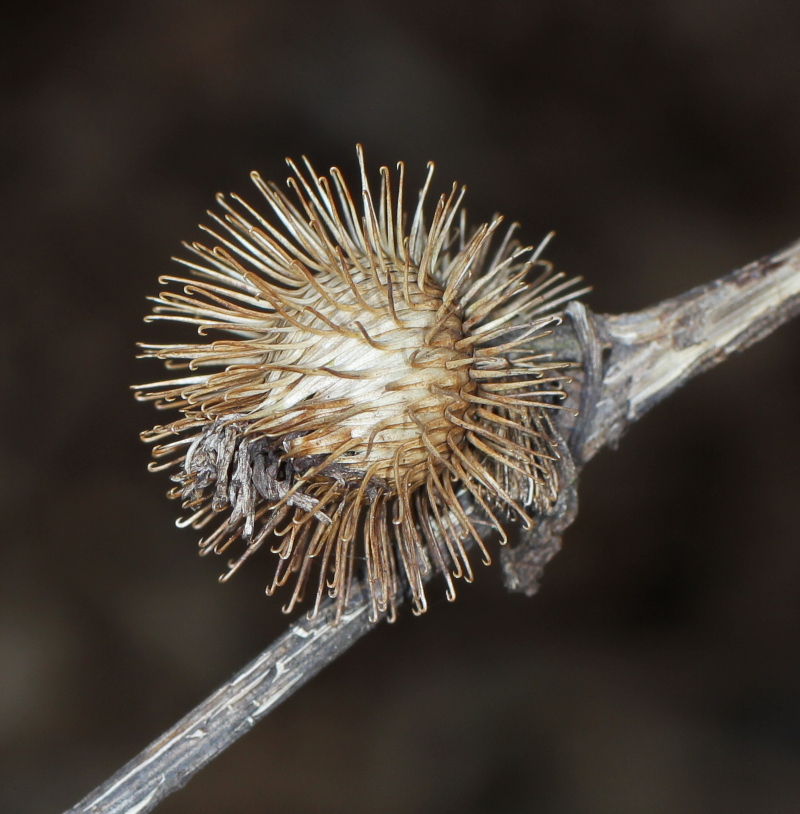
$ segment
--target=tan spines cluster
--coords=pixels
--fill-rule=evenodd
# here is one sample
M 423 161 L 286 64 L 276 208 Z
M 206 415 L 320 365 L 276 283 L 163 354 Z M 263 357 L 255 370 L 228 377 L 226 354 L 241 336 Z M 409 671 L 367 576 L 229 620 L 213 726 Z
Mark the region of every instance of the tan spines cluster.
M 189 246 L 199 261 L 180 260 L 198 279 L 166 277 L 161 282 L 184 287 L 158 296 L 152 318 L 196 323 L 201 334 L 220 331 L 229 337 L 203 344 L 144 346 L 144 355 L 164 359 L 170 367 L 187 367 L 189 375 L 139 388 L 139 397 L 182 410 L 184 417 L 145 435 L 155 446 L 155 469 L 178 465 L 174 495 L 190 513 L 183 523 L 201 529 L 227 510 L 218 528 L 201 542 L 201 551 L 222 553 L 240 536 L 247 546 L 222 579 L 226 579 L 267 540 L 280 559 L 269 593 L 295 575 L 295 588 L 287 610 L 302 598 L 313 569 L 319 572 L 315 609 L 326 589 L 344 610 L 356 561 L 363 556 L 375 614 L 390 612 L 403 583 L 409 586 L 416 613 L 425 610 L 424 576 L 431 567 L 444 574 L 449 598 L 455 597 L 454 578 L 473 578 L 467 550 L 471 537 L 490 560 L 475 524 L 490 522 L 506 540 L 498 512 L 515 514 L 530 526 L 531 514 L 555 501 L 558 486 L 548 413 L 560 395 L 560 362 L 532 354 L 529 346 L 557 318 L 546 314 L 576 291 L 532 250 L 519 248 L 509 231 L 492 257 L 488 253 L 499 218 L 467 236 L 458 187 L 440 198 L 427 229 L 423 212 L 430 171 L 409 227 L 404 213 L 402 164 L 396 201 L 385 167 L 375 207 L 360 154 L 362 180 L 361 213 L 336 168 L 328 179 L 292 166 L 296 205 L 274 186 L 253 177 L 272 210 L 277 226 L 234 195 L 232 205 L 219 195 L 224 217 L 214 215 L 216 248 Z M 459 493 L 470 494 L 476 513 L 466 511 Z

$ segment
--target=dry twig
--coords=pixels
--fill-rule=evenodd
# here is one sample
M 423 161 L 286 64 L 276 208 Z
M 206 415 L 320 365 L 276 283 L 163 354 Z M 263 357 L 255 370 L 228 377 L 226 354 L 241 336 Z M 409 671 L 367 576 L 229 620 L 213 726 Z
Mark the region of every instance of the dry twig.
M 503 552 L 503 565 L 508 589 L 534 593 L 544 564 L 559 550 L 561 535 L 577 513 L 577 472 L 605 445 L 615 446 L 628 426 L 689 379 L 762 338 L 800 311 L 800 242 L 783 251 L 753 263 L 722 278 L 637 313 L 598 317 L 576 302 L 566 310 L 571 318 L 549 340 L 564 358 L 570 356 L 582 366 L 570 394 L 571 403 L 580 407 L 579 419 L 571 421 L 566 412 L 559 428 L 563 438 L 562 493 L 551 514 L 543 518 L 525 543 Z M 190 777 L 375 625 L 369 621 L 369 599 L 364 595 L 354 597 L 351 607 L 338 626 L 332 625 L 334 609 L 328 604 L 314 621 L 301 619 L 240 672 L 66 814 L 139 814 L 152 810 L 159 801 L 185 784 Z

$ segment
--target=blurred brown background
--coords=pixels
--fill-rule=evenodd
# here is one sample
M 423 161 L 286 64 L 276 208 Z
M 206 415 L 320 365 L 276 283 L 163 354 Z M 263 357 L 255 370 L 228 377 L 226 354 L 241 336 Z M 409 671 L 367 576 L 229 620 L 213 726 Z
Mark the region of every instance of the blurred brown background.
M 364 142 L 371 167 L 404 158 L 417 181 L 433 158 L 441 190 L 454 178 L 466 183 L 473 220 L 500 211 L 521 222 L 528 242 L 558 229 L 549 257 L 596 285 L 588 301 L 597 312 L 636 309 L 727 272 L 800 236 L 800 5 L 789 0 L 606 0 L 337 2 L 290 0 L 120 2 L 18 3 L 2 25 L 0 150 L 2 217 L 0 400 L 0 810 L 9 814 L 59 812 L 88 792 L 267 644 L 286 624 L 278 601 L 261 595 L 272 564 L 259 557 L 226 587 L 215 582 L 223 563 L 197 558 L 194 534 L 173 527 L 177 507 L 164 499 L 167 477 L 146 474 L 148 453 L 136 435 L 156 420 L 148 406 L 134 404 L 127 385 L 157 377 L 158 367 L 134 360 L 134 341 L 165 335 L 140 323 L 158 280 L 219 189 L 251 192 L 249 169 L 281 181 L 284 156 L 306 153 L 323 169 L 334 163 L 353 173 L 355 141 Z M 504 593 L 497 568 L 482 569 L 453 606 L 439 599 L 428 614 L 376 630 L 158 809 L 163 814 L 286 812 L 619 814 L 800 811 L 800 322 L 686 387 L 633 429 L 616 453 L 606 451 L 584 471 L 581 514 L 534 600 Z

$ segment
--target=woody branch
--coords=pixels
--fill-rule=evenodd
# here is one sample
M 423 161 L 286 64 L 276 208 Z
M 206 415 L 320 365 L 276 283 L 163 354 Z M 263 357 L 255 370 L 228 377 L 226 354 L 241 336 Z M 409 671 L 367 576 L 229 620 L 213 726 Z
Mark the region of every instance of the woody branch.
M 800 311 L 800 241 L 782 251 L 752 263 L 724 277 L 639 312 L 608 316 L 595 315 L 577 302 L 567 309 L 570 318 L 551 340 L 572 351 L 581 368 L 569 397 L 581 408 L 579 420 L 561 424 L 564 441 L 564 488 L 552 514 L 543 518 L 525 543 L 505 553 L 503 564 L 508 588 L 533 593 L 544 563 L 559 549 L 561 534 L 577 513 L 576 476 L 581 467 L 606 445 L 615 446 L 628 426 L 690 379 L 763 338 Z M 369 598 L 363 593 L 354 596 L 350 607 L 337 626 L 334 622 L 335 610 L 329 602 L 313 621 L 301 618 L 261 654 L 202 703 L 65 814 L 143 814 L 179 787 L 289 696 L 377 624 L 369 620 Z

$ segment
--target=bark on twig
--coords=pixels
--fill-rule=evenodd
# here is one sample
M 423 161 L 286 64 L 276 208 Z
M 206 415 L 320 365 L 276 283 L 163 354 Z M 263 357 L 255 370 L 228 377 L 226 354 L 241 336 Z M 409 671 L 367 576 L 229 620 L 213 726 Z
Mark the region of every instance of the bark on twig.
M 694 376 L 762 338 L 800 312 L 800 242 L 783 251 L 753 263 L 722 278 L 640 312 L 613 316 L 595 316 L 584 306 L 574 303 L 566 310 L 569 318 L 551 340 L 561 352 L 581 364 L 569 401 L 580 408 L 578 421 L 571 421 L 566 413 L 559 428 L 563 436 L 561 494 L 551 515 L 542 518 L 525 544 L 503 551 L 503 568 L 508 588 L 534 593 L 543 567 L 560 546 L 561 535 L 577 514 L 577 473 L 605 445 L 615 446 L 628 426 Z M 315 674 L 376 625 L 369 620 L 368 597 L 355 596 L 350 610 L 336 627 L 331 624 L 335 612 L 329 603 L 314 621 L 299 620 L 245 668 L 66 814 L 143 814 L 176 789 Z
M 588 460 L 605 445 L 615 446 L 627 426 L 640 418 L 651 408 L 695 376 L 723 361 L 733 352 L 741 351 L 763 338 L 800 312 L 800 241 L 782 251 L 758 260 L 726 276 L 647 309 L 629 314 L 598 317 L 598 331 L 609 353 L 604 369 L 601 390 L 582 453 L 584 460 Z
M 352 609 L 343 616 L 338 626 L 332 624 L 336 609 L 330 601 L 313 622 L 303 618 L 294 624 L 261 654 L 115 774 L 69 811 L 77 813 L 138 814 L 149 811 L 162 799 L 185 784 L 191 776 L 234 742 L 274 708 L 377 624 L 369 620 L 369 605 L 367 596 L 356 596 Z

